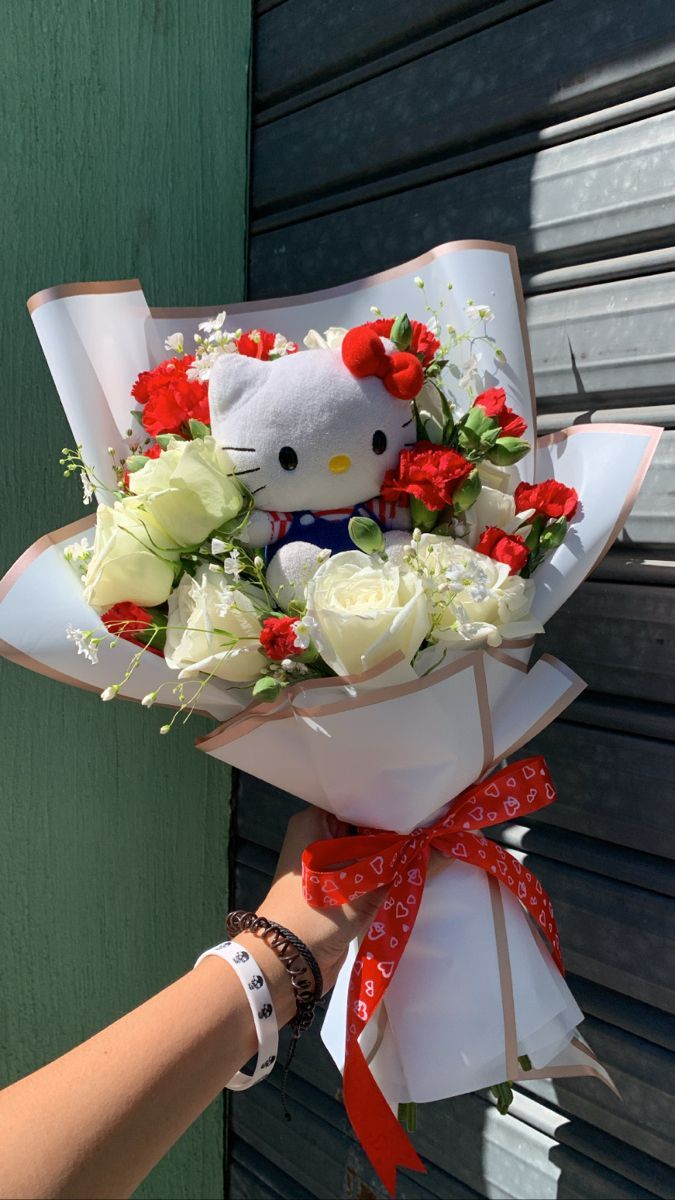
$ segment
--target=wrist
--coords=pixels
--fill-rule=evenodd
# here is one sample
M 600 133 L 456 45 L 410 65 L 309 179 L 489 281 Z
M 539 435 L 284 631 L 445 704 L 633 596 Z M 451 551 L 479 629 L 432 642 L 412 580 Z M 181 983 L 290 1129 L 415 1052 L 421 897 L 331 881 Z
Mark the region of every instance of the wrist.
M 264 975 L 272 997 L 279 1027 L 285 1025 L 294 1017 L 296 1010 L 296 1003 L 293 990 L 287 970 L 275 953 L 262 939 L 249 932 L 241 932 L 233 940 L 247 950 L 256 961 Z

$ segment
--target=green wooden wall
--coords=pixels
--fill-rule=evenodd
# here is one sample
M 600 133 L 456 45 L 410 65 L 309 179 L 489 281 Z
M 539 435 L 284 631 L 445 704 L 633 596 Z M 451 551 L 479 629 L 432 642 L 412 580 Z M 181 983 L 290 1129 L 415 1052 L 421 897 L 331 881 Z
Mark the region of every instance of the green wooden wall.
M 65 281 L 140 276 L 151 303 L 170 306 L 242 298 L 245 280 L 250 5 L 248 0 L 5 0 L 0 45 L 0 104 L 5 116 L 0 163 L 1 316 L 0 573 L 40 534 L 83 515 L 77 487 L 60 478 L 57 457 L 69 434 L 24 303 L 39 288 Z M 106 1024 L 190 967 L 198 951 L 220 937 L 227 893 L 228 776 L 191 747 L 199 725 L 159 738 L 160 717 L 123 703 L 102 706 L 95 698 L 0 661 L 0 1083 L 10 1082 Z M 223 1195 L 223 1111 L 218 1100 L 145 1183 L 139 1197 L 219 1197 Z

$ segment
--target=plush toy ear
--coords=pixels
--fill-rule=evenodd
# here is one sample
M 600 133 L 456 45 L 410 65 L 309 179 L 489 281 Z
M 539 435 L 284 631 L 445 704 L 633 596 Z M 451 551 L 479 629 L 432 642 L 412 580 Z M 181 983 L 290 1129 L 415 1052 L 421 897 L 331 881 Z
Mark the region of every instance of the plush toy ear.
M 235 353 L 221 355 L 210 373 L 208 388 L 208 394 L 212 433 L 219 440 L 220 430 L 224 425 L 233 408 L 250 398 L 263 384 L 271 365 L 270 363 Z

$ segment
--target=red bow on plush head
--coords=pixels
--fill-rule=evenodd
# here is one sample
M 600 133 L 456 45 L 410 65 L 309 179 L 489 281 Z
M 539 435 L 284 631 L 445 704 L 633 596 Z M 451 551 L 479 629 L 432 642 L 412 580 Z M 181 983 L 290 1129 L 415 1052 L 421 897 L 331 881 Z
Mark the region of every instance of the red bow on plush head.
M 348 331 L 342 343 L 342 355 L 343 361 L 351 373 L 359 378 L 374 376 L 381 378 L 385 387 L 391 395 L 399 399 L 408 401 L 414 399 L 422 388 L 424 381 L 424 373 L 420 361 L 414 354 L 404 351 L 387 352 L 380 337 L 366 325 L 362 325 Z

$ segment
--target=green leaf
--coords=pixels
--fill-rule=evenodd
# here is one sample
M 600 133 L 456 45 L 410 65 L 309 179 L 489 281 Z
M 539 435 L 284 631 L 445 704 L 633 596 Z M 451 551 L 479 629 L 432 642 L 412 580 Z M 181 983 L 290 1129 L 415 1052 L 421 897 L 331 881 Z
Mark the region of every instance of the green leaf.
M 383 554 L 385 547 L 384 535 L 379 525 L 371 518 L 360 516 L 350 518 L 348 525 L 349 537 L 358 549 L 367 554 Z
M 131 473 L 134 473 L 142 469 L 150 459 L 146 456 L 141 454 L 131 455 L 126 459 L 125 464 L 126 469 Z
M 453 512 L 457 514 L 465 511 L 475 503 L 481 491 L 481 482 L 478 470 L 474 469 L 466 479 L 454 493 L 452 502 Z
M 487 456 L 489 461 L 499 466 L 507 466 L 515 464 L 529 452 L 530 444 L 524 440 L 512 437 L 499 437 L 494 446 Z
M 283 684 L 270 676 L 263 676 L 257 680 L 252 689 L 252 695 L 258 698 L 266 701 L 270 701 L 276 698 L 283 688 Z
M 533 555 L 538 551 L 540 538 L 546 523 L 546 519 L 541 516 L 537 516 L 532 523 L 530 530 L 525 539 L 526 546 Z
M 173 434 L 158 434 L 155 439 L 160 446 L 162 450 L 168 449 L 169 445 L 172 440 L 184 440 L 179 435 Z
M 395 318 L 389 337 L 398 350 L 405 351 L 409 349 L 412 341 L 413 332 L 411 323 L 406 312 Z
M 555 549 L 562 544 L 568 531 L 568 523 L 566 518 L 563 516 L 548 524 L 541 535 L 540 540 L 540 546 L 543 551 L 548 552 Z
M 188 424 L 193 439 L 198 439 L 210 436 L 211 431 L 209 426 L 195 419 L 190 418 Z
M 522 1069 L 526 1071 L 529 1071 L 533 1069 L 531 1060 L 528 1055 L 518 1055 L 518 1061 Z

